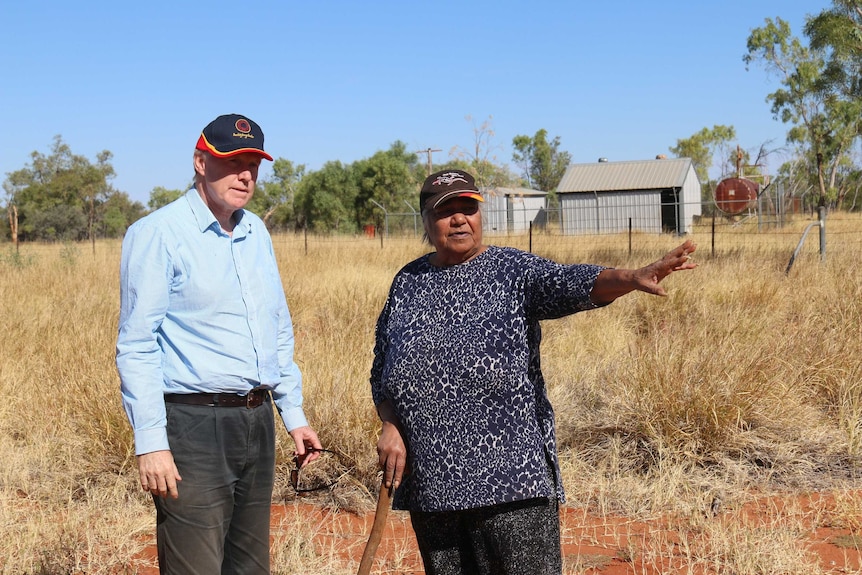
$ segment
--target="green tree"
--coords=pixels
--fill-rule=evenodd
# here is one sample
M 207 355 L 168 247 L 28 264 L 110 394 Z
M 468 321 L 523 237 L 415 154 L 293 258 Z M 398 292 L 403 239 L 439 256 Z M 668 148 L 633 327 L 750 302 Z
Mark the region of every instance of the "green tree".
M 101 219 L 104 214 L 104 202 L 116 192 L 108 182 L 116 175 L 110 161 L 112 157 L 112 152 L 105 150 L 97 154 L 97 164 L 91 168 L 96 170 L 91 181 L 84 185 L 83 190 L 84 199 L 88 206 L 88 238 L 95 243 L 97 228 L 101 223 Z
M 115 192 L 107 198 L 100 208 L 101 215 L 99 219 L 101 226 L 99 233 L 102 237 L 121 237 L 129 226 L 147 213 L 146 208 L 140 202 L 132 201 L 125 192 Z
M 302 164 L 295 164 L 291 161 L 283 158 L 277 158 L 273 163 L 272 169 L 273 173 L 270 179 L 259 181 L 256 186 L 254 195 L 248 207 L 252 211 L 259 214 L 268 228 L 278 227 L 285 228 L 294 226 L 296 216 L 294 203 L 297 190 L 302 179 L 306 174 L 306 166 Z
M 39 210 L 33 211 L 27 220 L 24 232 L 29 234 L 31 239 L 50 241 L 78 241 L 86 239 L 87 229 L 87 215 L 77 206 L 62 204 L 55 204 Z
M 714 125 L 712 129 L 705 127 L 688 138 L 678 140 L 675 146 L 669 148 L 670 152 L 679 158 L 690 158 L 694 168 L 701 182 L 706 186 L 710 180 L 708 171 L 713 167 L 715 153 L 723 150 L 725 157 L 729 146 L 736 137 L 736 132 L 734 126 Z M 727 175 L 722 172 L 722 176 Z
M 709 171 L 715 164 L 714 158 L 717 153 L 724 158 L 729 157 L 729 146 L 736 137 L 734 126 L 714 125 L 712 129 L 705 127 L 688 138 L 678 140 L 675 146 L 669 148 L 670 152 L 679 158 L 690 158 L 701 183 L 701 199 L 705 206 L 712 200 L 712 194 L 717 182 L 709 179 Z M 721 161 L 721 177 L 726 176 L 726 164 Z
M 841 184 L 839 180 L 851 146 L 859 131 L 859 118 L 862 111 L 862 103 L 844 98 L 824 88 L 829 84 L 823 79 L 826 65 L 822 49 L 806 47 L 799 39 L 793 36 L 788 23 L 779 18 L 774 20 L 767 18 L 764 26 L 753 30 L 747 41 L 748 53 L 742 58 L 746 64 L 757 63 L 780 78 L 781 87 L 767 96 L 774 116 L 791 125 L 787 137 L 788 142 L 797 145 L 808 161 L 810 178 L 815 182 L 819 191 L 818 205 L 841 204 Z
M 817 86 L 828 102 L 836 106 L 838 116 L 843 114 L 850 130 L 855 129 L 855 135 L 859 137 L 862 125 L 858 120 L 862 93 L 862 4 L 859 0 L 833 0 L 832 7 L 807 20 L 804 30 L 809 39 L 812 49 L 822 51 L 825 55 L 825 66 Z M 850 193 L 850 207 L 856 207 L 859 187 L 859 174 L 845 154 L 829 173 L 828 180 L 829 194 L 834 193 L 836 206 L 842 209 Z
M 154 211 L 174 201 L 183 195 L 186 191 L 178 189 L 168 189 L 161 186 L 156 186 L 151 190 L 147 206 Z
M 547 133 L 546 129 L 539 129 L 532 138 L 525 135 L 518 135 L 513 138 L 513 161 L 521 168 L 528 187 L 547 192 L 549 207 L 556 204 L 556 189 L 571 161 L 571 156 L 569 152 L 560 150 L 560 140 L 559 136 L 548 142 Z
M 297 227 L 323 233 L 332 232 L 354 232 L 352 210 L 357 194 L 357 187 L 349 166 L 345 166 L 339 161 L 331 161 L 324 164 L 320 170 L 311 172 L 304 177 L 299 183 L 295 199 Z
M 351 167 L 357 191 L 353 205 L 357 229 L 370 224 L 376 224 L 380 216 L 380 209 L 375 202 L 389 212 L 404 212 L 408 205 L 412 206 L 418 194 L 418 190 L 424 177 L 424 171 L 415 153 L 408 152 L 405 142 L 395 141 L 387 151 L 379 151 L 369 158 L 355 162 Z
M 31 162 L 22 169 L 9 173 L 3 185 L 7 195 L 7 206 L 13 204 L 17 207 L 19 215 L 19 237 L 23 240 L 46 239 L 80 240 L 88 237 L 93 238 L 100 224 L 101 206 L 116 191 L 108 184 L 114 175 L 110 151 L 99 152 L 95 165 L 82 156 L 74 154 L 58 134 L 54 139 L 50 155 L 45 155 L 37 151 L 31 152 Z
M 809 39 L 812 49 L 819 50 L 827 54 L 826 63 L 821 80 L 821 89 L 842 94 L 849 99 L 858 100 L 862 99 L 862 76 L 859 72 L 862 68 L 862 3 L 858 0 L 833 0 L 833 6 L 808 19 L 803 30 Z

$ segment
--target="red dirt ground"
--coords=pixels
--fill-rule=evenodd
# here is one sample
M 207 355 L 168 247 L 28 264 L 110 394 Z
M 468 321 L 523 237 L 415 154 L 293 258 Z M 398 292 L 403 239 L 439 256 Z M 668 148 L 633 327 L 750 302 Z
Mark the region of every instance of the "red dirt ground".
M 595 575 L 656 575 L 675 572 L 680 566 L 664 563 L 656 565 L 656 558 L 633 556 L 631 549 L 650 548 L 650 542 L 666 542 L 678 539 L 671 522 L 661 519 L 646 522 L 632 521 L 625 518 L 594 517 L 581 510 L 562 506 L 561 511 L 562 537 L 565 572 Z M 319 533 L 313 542 L 325 555 L 336 549 L 346 568 L 357 570 L 373 519 L 373 511 L 359 515 L 342 511 L 334 511 L 309 503 L 297 501 L 273 507 L 273 528 L 276 529 L 285 515 L 304 514 Z M 862 521 L 860 517 L 858 524 L 847 529 L 829 528 L 807 523 L 807 534 L 799 540 L 800 544 L 819 557 L 821 567 L 827 574 L 858 573 L 862 566 L 859 549 Z M 407 512 L 391 511 L 388 516 L 386 528 L 371 569 L 371 574 L 424 575 Z M 745 519 L 748 525 L 773 525 L 789 506 L 790 500 L 771 498 L 753 502 L 737 510 L 722 511 L 710 521 L 737 521 Z M 832 500 L 816 495 L 796 497 L 792 513 L 806 517 L 828 517 L 834 506 Z M 150 545 L 138 558 L 144 565 L 137 567 L 137 573 L 144 575 L 158 575 L 154 547 Z M 857 542 L 855 548 L 840 545 L 842 539 Z

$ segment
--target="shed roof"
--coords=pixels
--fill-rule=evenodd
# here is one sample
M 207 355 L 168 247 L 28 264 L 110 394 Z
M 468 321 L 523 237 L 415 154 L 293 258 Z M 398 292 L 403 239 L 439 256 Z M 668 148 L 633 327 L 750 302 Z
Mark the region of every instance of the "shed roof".
M 633 190 L 647 190 L 673 188 L 682 186 L 692 164 L 691 158 L 677 158 L 675 159 L 661 159 L 634 161 L 602 162 L 583 164 L 573 164 L 568 167 L 557 188 L 557 193 Z

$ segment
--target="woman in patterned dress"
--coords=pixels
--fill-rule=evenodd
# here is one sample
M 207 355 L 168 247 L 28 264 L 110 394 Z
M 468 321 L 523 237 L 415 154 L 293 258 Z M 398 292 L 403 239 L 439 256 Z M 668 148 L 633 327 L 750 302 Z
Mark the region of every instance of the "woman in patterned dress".
M 695 268 L 689 257 L 696 247 L 689 240 L 648 266 L 631 270 L 581 264 L 564 265 L 515 249 L 482 244 L 481 196 L 472 175 L 460 170 L 445 170 L 427 177 L 419 197 L 426 237 L 435 250 L 408 264 L 397 273 L 377 323 L 371 382 L 372 396 L 383 424 L 377 447 L 385 485 L 395 488 L 394 508 L 409 510 L 427 575 L 485 574 L 556 575 L 562 572 L 558 504 L 564 501 L 557 454 L 553 412 L 539 364 L 540 321 L 601 307 L 634 290 L 664 296 L 660 281 L 674 271 Z

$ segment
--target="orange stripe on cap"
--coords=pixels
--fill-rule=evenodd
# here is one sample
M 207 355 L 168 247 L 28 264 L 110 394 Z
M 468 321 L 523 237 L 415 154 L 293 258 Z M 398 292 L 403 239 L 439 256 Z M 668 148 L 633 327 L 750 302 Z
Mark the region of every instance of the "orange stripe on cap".
M 269 161 L 273 161 L 272 156 L 258 148 L 242 148 L 225 153 L 220 152 L 206 140 L 207 139 L 202 133 L 196 145 L 196 149 L 208 152 L 214 156 L 224 158 L 235 156 L 244 153 L 252 153 L 261 156 Z

